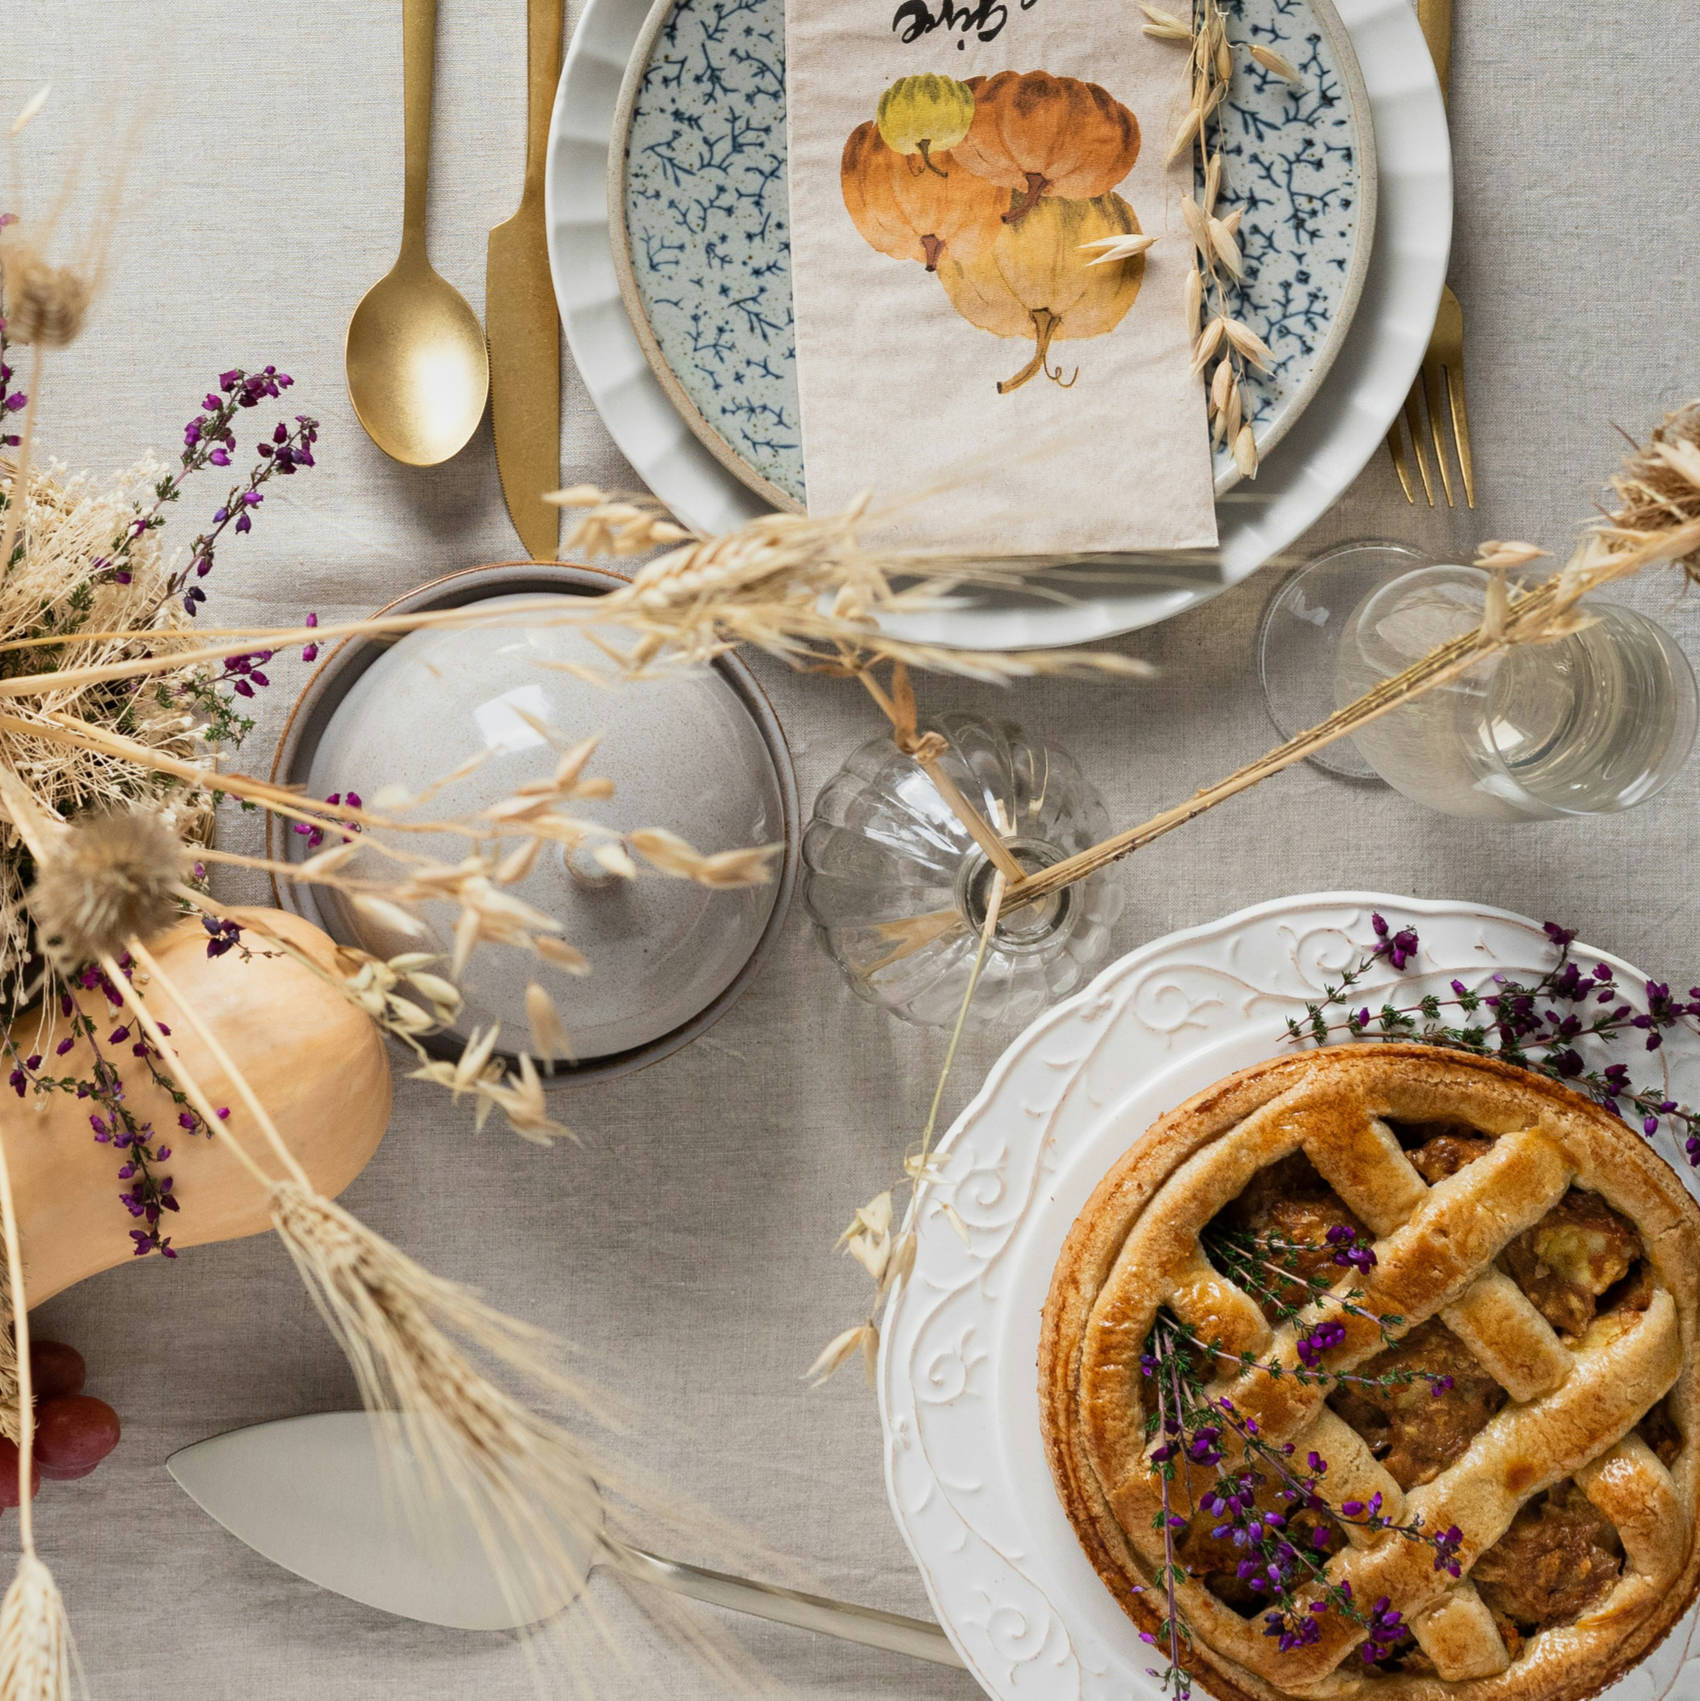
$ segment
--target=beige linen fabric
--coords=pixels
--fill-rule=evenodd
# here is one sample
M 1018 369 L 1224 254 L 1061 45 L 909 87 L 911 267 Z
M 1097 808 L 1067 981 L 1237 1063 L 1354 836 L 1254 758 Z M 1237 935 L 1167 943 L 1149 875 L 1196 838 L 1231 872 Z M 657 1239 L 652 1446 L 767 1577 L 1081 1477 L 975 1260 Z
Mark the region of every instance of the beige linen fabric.
M 871 489 L 883 512 L 869 529 L 869 541 L 997 555 L 1199 545 L 1215 541 L 1212 471 L 1202 387 L 1192 370 L 1182 296 L 1193 253 L 1178 207 L 1193 180 L 1190 156 L 1165 167 L 1168 139 L 1189 92 L 1187 54 L 1144 35 L 1135 5 L 1051 0 L 968 9 L 910 40 L 921 19 L 945 19 L 950 9 L 877 0 L 788 0 L 786 49 L 790 209 L 801 413 L 811 512 L 837 514 Z M 1146 232 L 1162 238 L 1147 254 L 1137 297 L 1111 329 L 1082 333 L 1109 320 L 1097 303 L 1116 290 L 1114 266 L 1089 267 L 1077 239 L 1109 231 L 1107 223 L 1071 228 L 1068 203 L 1048 197 L 1012 222 L 1008 188 L 990 190 L 959 148 L 931 175 L 915 153 L 898 169 L 944 195 L 939 219 L 968 204 L 976 211 L 938 260 L 938 274 L 870 246 L 846 209 L 859 175 L 841 164 L 849 137 L 873 118 L 883 90 L 899 79 L 934 73 L 953 80 L 1035 70 L 1098 84 L 1135 116 L 1142 136 L 1137 161 L 1113 186 Z M 1066 310 L 1041 372 L 1004 395 L 997 391 L 1035 354 L 1034 308 L 1049 313 L 1050 289 L 1070 290 L 1086 277 L 1094 298 Z M 870 175 L 896 162 L 875 138 Z M 966 316 L 953 303 L 978 298 Z
M 819 1393 L 798 1379 L 816 1350 L 866 1305 L 866 1277 L 831 1247 L 853 1208 L 889 1183 L 924 1114 L 945 1044 L 855 1001 L 816 948 L 799 906 L 752 991 L 706 1039 L 649 1070 L 562 1100 L 585 1147 L 540 1151 L 469 1118 L 422 1084 L 399 1081 L 391 1132 L 348 1204 L 434 1268 L 582 1344 L 582 1366 L 642 1413 L 637 1455 L 776 1548 L 810 1559 L 824 1588 L 901 1611 L 926 1611 L 923 1587 L 886 1508 L 875 1404 L 854 1369 Z M 400 224 L 400 6 L 393 0 L 186 7 L 174 0 L 0 0 L 0 116 L 55 82 L 31 155 L 55 174 L 121 86 L 148 92 L 155 118 L 138 143 L 108 291 L 84 339 L 55 361 L 42 412 L 46 441 L 72 466 L 114 467 L 148 444 L 171 456 L 208 380 L 232 362 L 278 361 L 298 379 L 288 405 L 324 419 L 319 469 L 269 496 L 255 533 L 225 548 L 203 619 L 276 620 L 364 612 L 439 572 L 515 553 L 486 430 L 448 467 L 421 473 L 389 463 L 359 431 L 342 385 L 342 330 L 359 293 L 392 263 Z M 1348 498 L 1299 548 L 1380 534 L 1454 560 L 1480 538 L 1524 536 L 1561 545 L 1619 450 L 1612 422 L 1634 429 L 1700 387 L 1695 209 L 1680 189 L 1700 173 L 1700 110 L 1689 96 L 1700 9 L 1605 0 L 1554 25 L 1552 8 L 1460 0 L 1453 100 L 1460 196 L 1453 281 L 1465 305 L 1481 508 L 1474 516 L 1406 507 L 1379 446 Z M 95 1391 L 123 1414 L 122 1446 L 93 1477 L 43 1488 L 38 1539 L 64 1590 L 96 1701 L 531 1701 L 534 1679 L 515 1644 L 388 1619 L 276 1570 L 203 1517 L 164 1472 L 172 1450 L 229 1427 L 351 1403 L 351 1380 L 279 1247 L 263 1237 L 109 1271 L 45 1306 L 37 1325 L 83 1349 Z M 1481 900 L 1560 920 L 1683 987 L 1700 978 L 1694 873 L 1695 772 L 1659 803 L 1616 819 L 1524 826 L 1460 823 L 1305 770 L 1281 776 L 1126 864 L 1118 950 L 1275 895 L 1353 885 Z M 1003 713 L 1059 741 L 1081 761 L 1119 823 L 1141 819 L 1266 748 L 1271 738 L 1255 678 L 1252 639 L 1277 569 L 1118 647 L 1160 667 L 1156 681 L 1109 686 L 1032 682 L 1007 691 L 921 679 L 924 704 Z M 486 231 L 517 204 L 522 166 L 525 7 L 515 0 L 442 0 L 431 236 L 434 262 L 481 307 Z M 975 1696 L 965 1675 L 726 1619 L 792 1701 Z M 554 1673 L 549 1693 L 621 1701 L 726 1695 L 642 1623 L 601 1576 L 592 1590 L 624 1634 L 627 1662 L 587 1650 L 581 1692 Z M 805 799 L 877 726 L 854 688 L 759 665 L 794 748 Z M 633 484 L 570 369 L 562 436 L 566 478 Z M 1652 580 L 1629 593 L 1700 654 L 1700 602 Z M 263 771 L 303 669 L 281 658 L 247 760 Z M 968 1036 L 946 1110 L 963 1105 L 1010 1036 L 1003 1030 Z M 224 491 L 203 480 L 171 523 L 185 543 Z M 233 812 L 221 829 L 232 849 L 258 849 L 254 822 Z M 8 1573 L 17 1524 L 0 1516 L 0 1576 Z

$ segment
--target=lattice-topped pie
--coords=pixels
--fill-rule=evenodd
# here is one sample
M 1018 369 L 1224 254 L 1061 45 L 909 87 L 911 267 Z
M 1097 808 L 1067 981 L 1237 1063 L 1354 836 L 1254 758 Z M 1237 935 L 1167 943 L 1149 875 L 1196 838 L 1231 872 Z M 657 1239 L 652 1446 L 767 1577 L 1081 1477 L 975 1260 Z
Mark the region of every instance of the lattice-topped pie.
M 1700 1214 L 1677 1174 L 1633 1131 L 1571 1090 L 1506 1065 L 1420 1045 L 1364 1044 L 1289 1056 L 1230 1077 L 1153 1125 L 1104 1179 L 1068 1236 L 1045 1310 L 1039 1380 L 1045 1441 L 1062 1502 L 1100 1576 L 1142 1629 L 1155 1634 L 1165 1614 L 1164 1457 L 1177 1597 L 1201 1686 L 1228 1701 L 1583 1701 L 1647 1654 L 1684 1614 L 1700 1589 L 1700 1393 L 1695 1356 L 1700 1294 Z M 1159 1421 L 1154 1379 L 1173 1377 L 1162 1343 L 1185 1340 L 1205 1395 L 1231 1414 L 1177 1450 Z M 1283 1635 L 1245 1518 L 1270 1514 L 1298 1555 L 1279 1594 L 1306 1634 Z M 1253 1482 L 1260 1513 L 1224 1509 L 1216 1485 Z M 1284 1492 L 1285 1458 L 1316 1495 Z

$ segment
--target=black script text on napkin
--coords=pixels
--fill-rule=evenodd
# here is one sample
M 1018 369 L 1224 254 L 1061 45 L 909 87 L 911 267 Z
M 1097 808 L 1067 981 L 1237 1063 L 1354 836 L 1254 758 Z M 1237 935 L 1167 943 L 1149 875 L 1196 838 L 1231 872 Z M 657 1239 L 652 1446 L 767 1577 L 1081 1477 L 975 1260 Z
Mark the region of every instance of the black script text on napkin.
M 940 28 L 960 31 L 957 47 L 965 50 L 967 34 L 974 33 L 983 43 L 995 39 L 1008 20 L 1009 10 L 1002 0 L 974 0 L 973 4 L 957 4 L 952 0 L 937 0 L 936 9 L 926 0 L 901 0 L 893 16 L 892 28 L 906 44 Z M 1021 10 L 1030 10 L 1038 0 L 1017 0 Z

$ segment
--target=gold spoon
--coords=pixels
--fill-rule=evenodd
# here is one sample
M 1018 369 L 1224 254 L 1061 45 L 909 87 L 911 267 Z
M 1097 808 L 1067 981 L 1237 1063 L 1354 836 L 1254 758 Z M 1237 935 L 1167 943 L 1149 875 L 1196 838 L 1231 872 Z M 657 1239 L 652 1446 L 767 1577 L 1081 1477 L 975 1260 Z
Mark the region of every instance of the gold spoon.
M 425 229 L 437 0 L 404 0 L 405 193 L 402 243 L 396 265 L 364 294 L 349 322 L 345 344 L 345 362 L 350 398 L 359 421 L 380 449 L 405 465 L 434 466 L 456 454 L 477 430 L 490 389 L 488 358 L 483 330 L 466 300 L 427 263 Z

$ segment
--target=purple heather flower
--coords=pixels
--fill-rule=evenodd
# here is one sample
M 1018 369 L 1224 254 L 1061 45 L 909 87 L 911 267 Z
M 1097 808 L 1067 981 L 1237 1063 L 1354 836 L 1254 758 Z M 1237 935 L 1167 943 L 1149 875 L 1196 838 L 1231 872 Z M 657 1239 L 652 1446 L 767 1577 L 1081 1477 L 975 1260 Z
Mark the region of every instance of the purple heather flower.
M 1314 1369 L 1319 1366 L 1325 1353 L 1343 1342 L 1346 1336 L 1345 1326 L 1337 1320 L 1326 1320 L 1317 1324 L 1305 1335 L 1300 1337 L 1296 1345 L 1301 1360 L 1307 1369 Z

